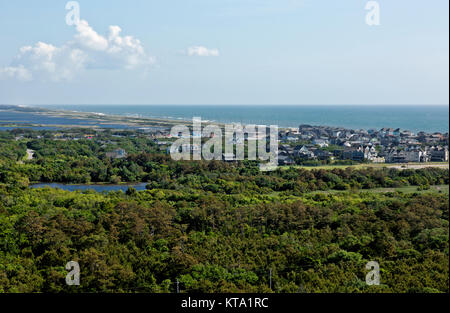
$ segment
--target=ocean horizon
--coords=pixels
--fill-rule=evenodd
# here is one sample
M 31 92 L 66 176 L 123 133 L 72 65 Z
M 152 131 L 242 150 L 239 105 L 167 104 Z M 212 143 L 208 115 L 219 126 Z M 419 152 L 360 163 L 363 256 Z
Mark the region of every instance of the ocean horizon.
M 443 105 L 117 105 L 53 105 L 32 105 L 38 107 L 49 109 L 106 114 L 135 117 L 158 118 L 178 120 L 190 120 L 194 117 L 200 117 L 206 122 L 234 123 L 272 125 L 277 125 L 281 127 L 297 127 L 302 124 L 342 127 L 352 129 L 378 129 L 386 127 L 406 129 L 415 132 L 423 131 L 428 132 L 449 132 L 449 106 Z

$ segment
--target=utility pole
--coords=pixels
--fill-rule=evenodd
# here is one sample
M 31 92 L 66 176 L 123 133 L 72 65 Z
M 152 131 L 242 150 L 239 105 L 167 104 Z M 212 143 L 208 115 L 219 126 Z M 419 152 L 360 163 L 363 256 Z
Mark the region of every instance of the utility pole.
M 176 286 L 177 290 L 177 293 L 179 293 L 179 282 L 178 278 L 176 282 L 177 288 Z

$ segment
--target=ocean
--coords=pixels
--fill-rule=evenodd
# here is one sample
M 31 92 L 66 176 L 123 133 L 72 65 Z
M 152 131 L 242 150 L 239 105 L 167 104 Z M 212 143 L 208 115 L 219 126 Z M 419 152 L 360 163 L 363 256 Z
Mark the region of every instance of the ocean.
M 364 105 L 359 106 L 351 105 L 301 105 L 297 106 L 287 105 L 265 105 L 261 106 L 253 105 L 133 105 L 48 105 L 44 108 L 86 112 L 94 112 L 108 114 L 188 120 L 196 116 L 200 117 L 204 120 L 226 123 L 233 122 L 239 122 L 248 124 L 277 125 L 281 127 L 297 127 L 302 124 L 336 126 L 354 129 L 379 129 L 385 127 L 399 128 L 413 131 L 440 132 L 449 132 L 449 106 L 426 105 L 422 106 L 392 105 Z
M 336 126 L 352 129 L 377 129 L 388 127 L 406 129 L 415 132 L 421 131 L 432 132 L 449 132 L 449 106 L 425 105 L 421 106 L 393 105 L 302 105 L 297 106 L 287 105 L 264 105 L 260 106 L 254 105 L 196 105 L 41 105 L 38 107 L 85 112 L 92 112 L 117 115 L 189 120 L 197 116 L 205 120 L 225 123 L 236 122 L 266 125 L 277 125 L 281 127 L 297 127 L 302 124 Z

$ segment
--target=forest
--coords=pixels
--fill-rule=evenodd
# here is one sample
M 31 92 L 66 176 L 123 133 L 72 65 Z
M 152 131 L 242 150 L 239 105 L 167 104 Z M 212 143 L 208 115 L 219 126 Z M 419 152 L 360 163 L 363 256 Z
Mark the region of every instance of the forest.
M 96 133 L 94 139 L 83 139 L 91 130 L 80 130 L 80 140 L 55 140 L 56 131 L 0 131 L 0 292 L 8 293 L 23 292 L 133 292 L 166 293 L 175 292 L 177 280 L 181 292 L 201 292 L 354 293 L 400 293 L 449 292 L 449 193 L 430 188 L 449 184 L 449 169 L 429 168 L 424 169 L 362 168 L 329 169 L 280 168 L 272 172 L 260 172 L 255 161 L 229 163 L 218 161 L 173 161 L 153 140 L 134 132 L 115 132 L 108 130 Z M 66 191 L 48 188 L 33 189 L 28 186 L 37 182 L 77 183 L 82 184 L 140 182 L 148 183 L 145 192 L 130 188 L 125 192 Z M 365 264 L 376 260 L 380 265 L 381 285 L 367 286 Z M 65 282 L 67 271 L 65 266 L 70 260 L 80 263 L 80 286 L 68 286 Z M 119 159 L 106 157 L 108 152 L 119 147 L 127 151 L 127 157 Z M 34 150 L 34 158 L 26 160 L 26 149 Z M 412 187 L 414 192 L 396 191 L 400 187 Z M 394 188 L 394 191 L 374 192 L 379 188 Z

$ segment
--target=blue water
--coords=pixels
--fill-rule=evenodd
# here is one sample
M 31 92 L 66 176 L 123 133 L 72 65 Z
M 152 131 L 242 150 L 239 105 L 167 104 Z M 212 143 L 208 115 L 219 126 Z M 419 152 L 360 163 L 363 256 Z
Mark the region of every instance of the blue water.
M 254 106 L 248 105 L 234 106 L 220 105 L 102 105 L 50 105 L 40 107 L 86 112 L 95 112 L 107 114 L 177 119 L 191 119 L 195 116 L 199 116 L 204 120 L 216 121 L 225 123 L 232 122 L 250 123 L 268 125 L 277 125 L 281 127 L 296 127 L 300 124 L 338 126 L 353 129 L 377 129 L 388 127 L 406 129 L 416 132 L 420 131 L 433 132 L 449 132 L 449 107 L 429 105 L 420 106 L 376 105 L 355 106 L 351 105 L 324 105 L 320 106 L 306 105 L 299 106 L 275 105 Z
M 137 128 L 126 125 L 108 124 L 101 124 L 89 119 L 74 118 L 56 117 L 26 112 L 20 112 L 0 111 L 0 125 L 0 130 L 9 130 L 14 129 L 19 127 L 1 126 L 1 125 L 6 123 L 23 124 L 35 124 L 58 125 L 92 126 L 90 127 L 96 126 L 104 128 L 111 128 L 122 129 Z M 22 126 L 19 128 L 25 128 L 37 130 L 49 130 L 62 129 L 42 126 L 34 126 L 32 127 Z
M 23 129 L 28 130 L 26 129 L 37 130 L 47 130 L 52 131 L 61 130 L 61 128 L 60 127 L 42 126 L 30 126 L 32 127 L 26 126 L 17 127 L 5 126 L 0 126 L 0 131 L 7 131 L 17 129 Z
M 88 190 L 94 190 L 98 192 L 104 192 L 117 191 L 121 190 L 125 192 L 130 187 L 132 187 L 139 191 L 145 190 L 147 183 L 142 183 L 134 185 L 72 185 L 68 184 L 50 183 L 40 183 L 38 184 L 34 184 L 30 185 L 30 188 L 43 188 L 47 187 L 52 188 L 58 188 L 64 190 L 70 191 L 81 190 L 81 191 Z
M 93 123 L 86 120 L 80 119 L 73 119 L 57 117 L 43 115 L 30 113 L 26 112 L 18 112 L 0 111 L 0 122 L 26 123 L 51 124 L 58 124 L 65 125 L 69 124 L 76 125 L 82 125 L 91 124 Z

